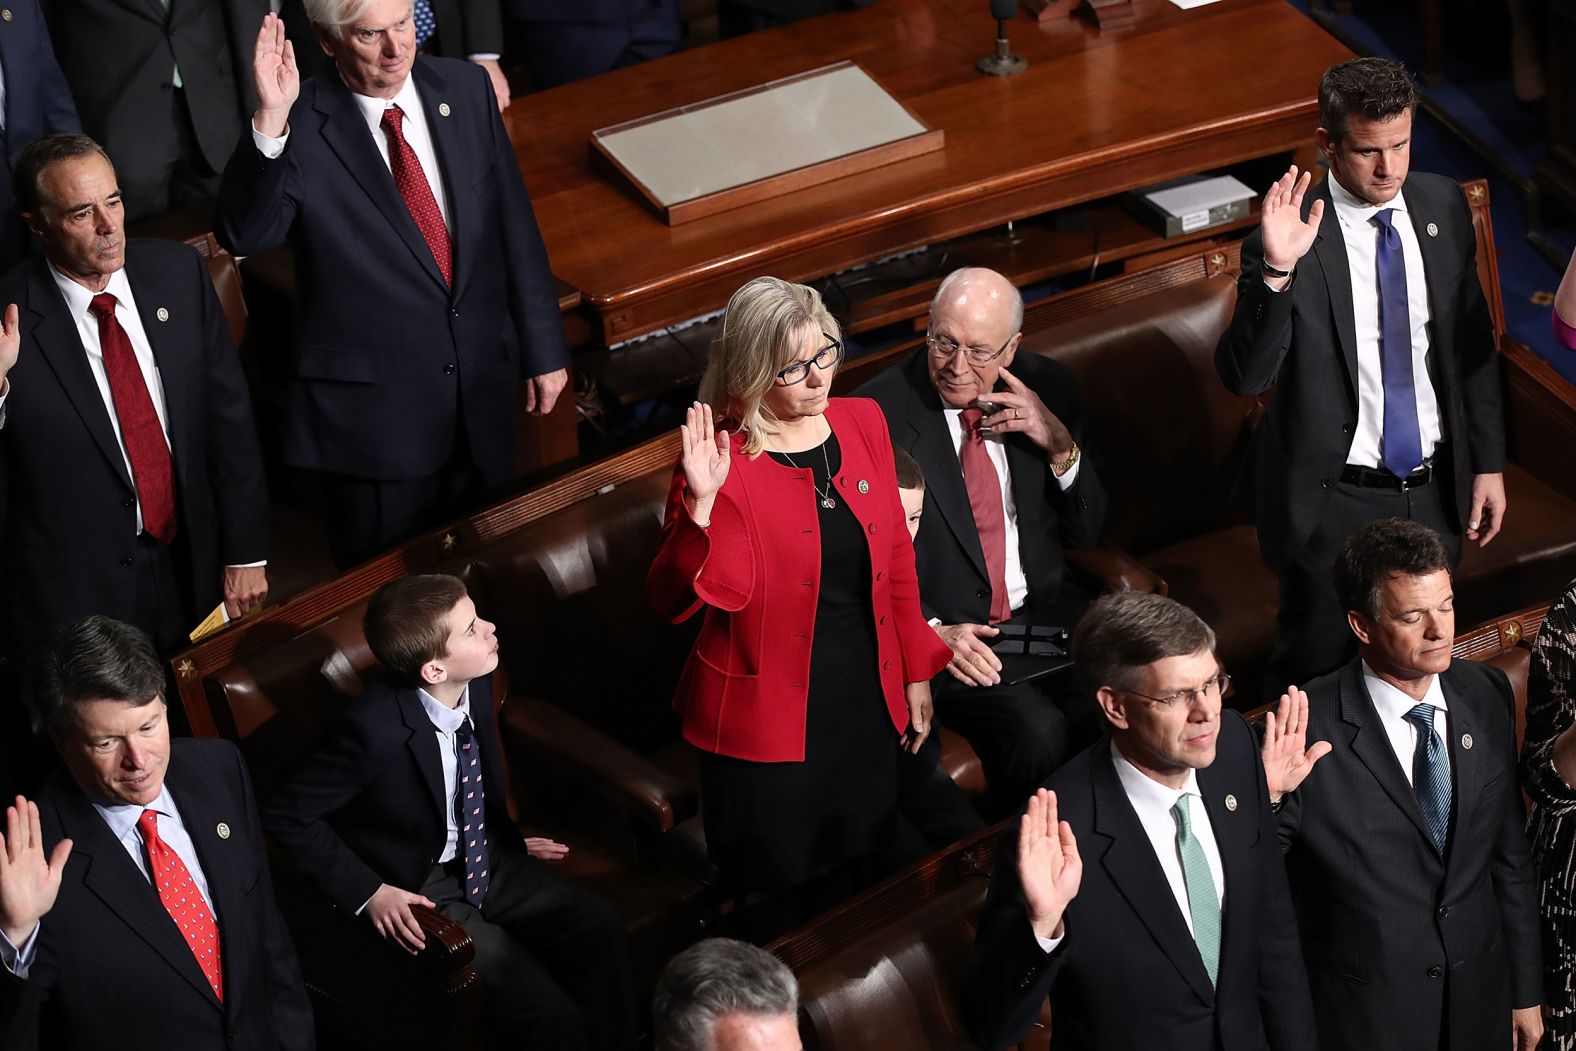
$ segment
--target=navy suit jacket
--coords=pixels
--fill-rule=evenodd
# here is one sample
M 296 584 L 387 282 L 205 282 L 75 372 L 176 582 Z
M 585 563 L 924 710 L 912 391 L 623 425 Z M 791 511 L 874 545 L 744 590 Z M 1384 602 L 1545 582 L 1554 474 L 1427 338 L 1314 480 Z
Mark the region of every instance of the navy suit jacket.
M 114 421 L 93 378 L 77 328 L 42 256 L 37 256 L 0 283 L 0 303 L 18 303 L 23 344 L 10 374 L 0 438 L 7 468 L 5 521 L 0 538 L 0 572 L 7 615 L 7 643 L 14 652 L 44 639 L 61 626 L 93 613 L 137 623 L 135 487 L 116 439 Z M 201 257 L 189 246 L 167 241 L 132 239 L 127 244 L 126 271 L 157 366 L 165 401 L 175 477 L 178 526 L 174 552 L 189 592 L 183 596 L 193 625 L 220 600 L 222 567 L 265 560 L 270 554 L 269 504 L 263 465 L 245 380 L 226 320 Z
M 218 239 L 231 251 L 246 256 L 288 241 L 295 250 L 301 337 L 285 426 L 285 457 L 292 465 L 360 478 L 395 480 L 428 477 L 448 465 L 461 426 L 471 457 L 490 487 L 507 480 L 512 464 L 519 377 L 550 373 L 568 364 L 553 279 L 515 155 L 499 115 L 486 71 L 472 62 L 418 57 L 412 73 L 431 131 L 450 211 L 454 285 L 450 289 L 403 200 L 351 93 L 333 72 L 307 80 L 291 113 L 288 142 L 278 159 L 265 159 L 246 130 L 225 171 L 216 221 Z
M 291 1051 L 315 1046 L 312 1016 L 296 956 L 278 912 L 250 780 L 236 746 L 219 739 L 173 739 L 166 782 L 194 846 L 209 889 L 220 934 L 225 998 L 221 1005 L 152 885 L 73 781 L 59 775 L 38 799 L 48 849 L 67 836 L 74 842 L 55 905 L 40 923 L 35 961 L 27 979 L 21 981 L 0 967 L 0 1045 L 11 1051 L 101 1051 L 105 1048 Z
M 453 801 L 446 796 L 437 734 L 414 688 L 375 683 L 354 701 L 317 751 L 294 772 L 266 804 L 263 818 L 266 829 L 294 865 L 320 887 L 334 906 L 354 914 L 383 883 L 414 892 L 420 891 L 437 862 L 446 839 L 446 816 Z M 482 758 L 489 848 L 524 850 L 523 840 L 508 813 L 508 796 L 492 709 L 491 676 L 485 676 L 470 683 L 470 712 Z
M 1046 996 L 1051 996 L 1052 1046 L 1059 1051 L 1165 1048 L 1169 1051 L 1309 1051 L 1316 1047 L 1314 1017 L 1264 776 L 1254 736 L 1239 713 L 1222 713 L 1216 761 L 1196 775 L 1226 873 L 1220 963 L 1214 988 L 1147 835 L 1118 779 L 1106 737 L 1067 763 L 1044 783 L 1057 794 L 1059 817 L 1072 825 L 1083 864 L 1082 886 L 1064 916 L 1066 939 L 1049 955 L 1035 941 L 1016 870 L 1016 824 L 999 859 L 963 988 L 963 1010 L 971 1032 L 986 1048 L 997 1049 L 1019 1041 L 1037 1019 Z
M 1328 740 L 1334 747 L 1286 802 L 1279 819 L 1325 1051 L 1502 1047 L 1508 1045 L 1512 1010 L 1544 1001 L 1537 891 L 1523 826 L 1526 816 L 1517 778 L 1512 689 L 1502 670 L 1470 661 L 1455 661 L 1440 678 L 1449 713 L 1448 746 L 1453 778 L 1451 826 L 1444 856 L 1434 846 L 1418 804 L 1364 685 L 1359 660 L 1309 683 L 1308 741 Z
M 20 224 L 11 173 L 27 143 L 52 133 L 81 130 L 76 107 L 56 57 L 38 0 L 16 0 L 8 5 L 9 18 L 0 21 L 0 72 L 6 83 L 3 130 L 0 136 L 0 150 L 4 155 L 0 178 L 0 274 L 7 272 L 25 253 L 28 239 Z

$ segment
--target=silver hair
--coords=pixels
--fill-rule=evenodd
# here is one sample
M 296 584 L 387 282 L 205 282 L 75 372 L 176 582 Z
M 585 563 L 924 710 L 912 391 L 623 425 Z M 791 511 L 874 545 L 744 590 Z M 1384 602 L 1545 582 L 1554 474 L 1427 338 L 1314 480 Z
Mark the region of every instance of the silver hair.
M 798 1017 L 798 987 L 792 972 L 781 960 L 764 950 L 744 942 L 725 938 L 712 938 L 701 941 L 673 958 L 661 974 L 652 1000 L 656 1051 L 713 1051 L 713 1026 L 718 1019 L 731 1013 L 770 1017 L 783 1014 Z
M 951 294 L 956 284 L 968 279 L 976 278 L 984 274 L 992 274 L 1001 279 L 1008 288 L 1012 289 L 1011 308 L 1011 334 L 1017 334 L 1022 328 L 1024 308 L 1021 292 L 1004 276 L 987 268 L 975 267 L 964 267 L 950 273 L 944 278 L 931 303 L 931 315 L 935 314 L 938 308 Z
M 354 24 L 363 16 L 373 0 L 304 0 L 305 11 L 311 23 L 340 36 L 344 29 Z

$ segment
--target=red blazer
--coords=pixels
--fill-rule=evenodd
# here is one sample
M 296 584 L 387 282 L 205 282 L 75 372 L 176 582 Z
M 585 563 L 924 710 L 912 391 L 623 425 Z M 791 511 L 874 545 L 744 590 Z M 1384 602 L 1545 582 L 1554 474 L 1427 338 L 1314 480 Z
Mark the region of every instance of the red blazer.
M 676 623 L 704 608 L 704 623 L 679 681 L 675 706 L 682 713 L 684 737 L 697 747 L 715 753 L 760 762 L 803 761 L 809 671 L 820 578 L 819 523 L 811 471 L 788 471 L 764 454 L 752 460 L 742 452 L 742 436 L 733 433 L 731 470 L 716 499 L 708 528 L 697 526 L 684 503 L 685 482 L 682 465 L 676 468 L 666 510 L 662 542 L 647 579 L 648 597 L 658 612 Z M 909 726 L 903 684 L 928 680 L 945 666 L 952 655 L 921 615 L 913 551 L 899 497 L 889 435 L 882 411 L 868 399 L 830 399 L 825 416 L 839 440 L 842 459 L 834 487 L 865 530 L 872 568 L 872 594 L 882 691 L 896 735 Z

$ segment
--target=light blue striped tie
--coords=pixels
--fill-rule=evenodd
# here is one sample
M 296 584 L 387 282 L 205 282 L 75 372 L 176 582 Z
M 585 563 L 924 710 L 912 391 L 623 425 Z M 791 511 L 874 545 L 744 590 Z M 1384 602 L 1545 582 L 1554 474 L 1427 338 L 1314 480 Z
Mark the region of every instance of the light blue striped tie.
M 1435 730 L 1434 723 L 1435 706 L 1420 702 L 1406 713 L 1405 718 L 1416 726 L 1418 732 L 1413 761 L 1413 790 L 1435 845 L 1442 854 L 1446 845 L 1451 798 L 1450 772 L 1444 756 L 1444 743 Z
M 1188 795 L 1184 794 L 1177 801 L 1172 810 L 1177 826 L 1177 846 L 1185 882 L 1194 938 L 1212 985 L 1216 984 L 1219 964 L 1221 933 L 1220 901 L 1206 857 L 1197 838 L 1192 834 Z

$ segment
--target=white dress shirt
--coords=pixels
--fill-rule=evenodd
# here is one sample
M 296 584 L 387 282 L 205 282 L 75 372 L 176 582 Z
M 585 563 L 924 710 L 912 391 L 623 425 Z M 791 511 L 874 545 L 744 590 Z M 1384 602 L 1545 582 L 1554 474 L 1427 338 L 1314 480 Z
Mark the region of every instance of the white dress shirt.
M 425 690 L 418 689 L 419 699 L 434 729 L 438 742 L 444 782 L 444 798 L 450 802 L 445 809 L 446 829 L 445 844 L 439 856 L 440 865 L 456 858 L 460 832 L 454 805 L 458 787 L 457 731 L 469 717 L 468 685 L 456 706 L 451 709 L 444 705 Z
M 1405 718 L 1407 712 L 1421 702 L 1434 705 L 1433 725 L 1444 745 L 1443 752 L 1447 768 L 1451 766 L 1447 704 L 1437 675 L 1433 676 L 1422 701 L 1417 701 L 1379 677 L 1363 662 L 1363 680 L 1386 735 L 1408 782 L 1412 783 L 1415 751 L 1420 731 L 1415 724 Z
M 416 156 L 435 199 L 446 227 L 452 233 L 449 205 L 425 112 L 412 78 L 408 77 L 392 99 L 375 98 L 352 92 L 351 96 L 364 117 L 380 157 L 391 172 L 388 137 L 382 128 L 383 110 L 397 105 L 404 113 L 402 125 L 403 134 Z M 277 138 L 264 135 L 252 127 L 254 144 L 266 158 L 275 159 L 282 153 L 290 133 L 288 127 L 283 135 Z
M 1372 468 L 1381 468 L 1384 403 L 1377 251 L 1382 228 L 1371 220 L 1382 209 L 1357 199 L 1332 176 L 1329 180 L 1332 201 L 1344 241 L 1352 288 L 1356 339 L 1358 418 L 1346 463 Z M 1416 232 L 1407 209 L 1403 190 L 1381 208 L 1393 209 L 1392 224 L 1400 238 L 1406 270 L 1415 396 L 1423 457 L 1431 457 L 1443 434 L 1438 400 L 1427 367 L 1431 322 L 1426 271 Z
M 1195 771 L 1189 770 L 1184 788 L 1174 789 L 1151 779 L 1125 758 L 1113 740 L 1110 748 L 1111 758 L 1119 781 L 1147 836 L 1190 934 L 1193 926 L 1185 879 L 1177 843 L 1177 821 L 1172 811 L 1181 796 L 1189 795 L 1190 828 L 1207 860 L 1218 901 L 1224 902 L 1225 880 L 1222 860 Z M 1037 937 L 1040 947 L 1049 954 L 1060 944 L 1061 938 L 1047 939 Z
M 145 845 L 138 823 L 144 810 L 156 811 L 159 838 L 175 852 L 187 869 L 200 895 L 217 921 L 208 882 L 200 864 L 196 850 L 166 784 L 154 801 L 147 805 L 93 803 L 93 808 L 105 822 L 114 838 L 124 847 L 141 874 L 152 884 Z M 19 978 L 26 979 L 31 966 L 35 961 L 38 934 L 44 924 L 42 920 L 21 947 L 12 945 L 4 933 L 0 931 L 0 964 Z
M 1016 506 L 1006 448 L 1001 435 L 984 435 L 984 445 L 999 478 L 1002 492 L 1005 525 L 1006 551 L 1005 579 L 1010 610 L 1016 611 L 1025 604 L 1028 594 L 1028 583 L 1023 567 L 1019 541 Z M 955 453 L 960 456 L 965 429 L 961 419 L 962 409 L 944 407 L 943 411 Z M 1060 489 L 1064 492 L 1075 483 L 1081 460 L 1059 477 L 1051 472 Z

